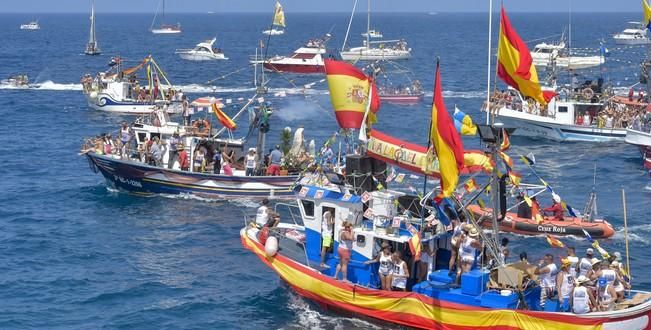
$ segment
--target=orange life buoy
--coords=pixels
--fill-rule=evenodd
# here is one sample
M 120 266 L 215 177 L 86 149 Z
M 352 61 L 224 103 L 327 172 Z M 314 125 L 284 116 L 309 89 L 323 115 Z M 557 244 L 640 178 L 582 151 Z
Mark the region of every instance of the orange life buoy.
M 210 135 L 211 131 L 211 125 L 209 121 L 203 119 L 199 119 L 192 124 L 193 128 L 194 134 L 198 136 L 202 136 L 206 137 Z

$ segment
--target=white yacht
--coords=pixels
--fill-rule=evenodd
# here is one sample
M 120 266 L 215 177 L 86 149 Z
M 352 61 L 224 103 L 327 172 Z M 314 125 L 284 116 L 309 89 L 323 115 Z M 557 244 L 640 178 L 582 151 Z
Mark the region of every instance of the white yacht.
M 31 21 L 33 22 L 28 22 L 30 23 L 20 25 L 20 29 L 23 30 L 40 30 L 40 26 L 38 22 L 39 21 Z
M 360 47 L 356 47 L 346 48 L 346 45 L 350 29 L 357 4 L 357 0 L 354 4 L 342 50 L 340 53 L 341 58 L 346 61 L 350 61 L 367 60 L 371 61 L 378 60 L 402 60 L 411 58 L 411 48 L 409 48 L 406 41 L 402 39 L 396 40 L 385 40 L 371 41 L 373 31 L 377 35 L 378 31 L 370 29 L 370 22 L 371 0 L 368 0 L 367 19 L 367 30 L 365 34 L 366 39 Z
M 95 0 L 92 1 L 91 14 L 90 20 L 91 22 L 90 27 L 89 40 L 86 47 L 85 52 L 86 55 L 100 55 L 101 51 L 98 46 L 95 30 Z
M 569 69 L 574 70 L 585 69 L 595 67 L 605 63 L 605 59 L 603 55 L 593 56 L 583 56 L 571 55 L 564 41 L 555 44 L 551 43 L 541 43 L 536 45 L 531 53 L 534 65 L 538 67 L 547 67 L 554 63 L 557 68 Z
M 161 3 L 162 3 L 161 18 L 161 23 L 158 27 L 154 27 L 158 13 L 158 11 L 156 11 L 154 18 L 150 27 L 150 31 L 154 34 L 177 34 L 182 32 L 180 22 L 174 25 L 166 24 L 164 23 L 165 17 L 165 0 L 162 0 Z
M 182 59 L 186 60 L 197 61 L 220 60 L 226 60 L 228 59 L 224 54 L 219 48 L 214 48 L 213 45 L 217 38 L 212 38 L 214 39 L 204 41 L 199 43 L 192 49 L 178 49 L 174 52 L 179 55 Z
M 651 39 L 647 35 L 649 30 L 640 22 L 628 22 L 631 26 L 627 28 L 621 32 L 614 35 L 613 38 L 616 44 L 625 45 L 642 45 L 651 44 Z

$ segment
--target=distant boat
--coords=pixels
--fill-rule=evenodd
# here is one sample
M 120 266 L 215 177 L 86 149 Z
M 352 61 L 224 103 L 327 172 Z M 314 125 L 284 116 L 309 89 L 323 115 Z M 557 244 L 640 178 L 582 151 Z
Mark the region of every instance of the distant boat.
M 37 20 L 35 21 L 33 21 L 26 24 L 22 24 L 20 27 L 21 30 L 40 30 L 40 26 Z
M 331 38 L 331 34 L 326 34 L 323 38 L 310 40 L 303 46 L 294 51 L 293 55 L 285 56 L 275 56 L 266 60 L 259 61 L 257 57 L 250 62 L 253 64 L 262 64 L 265 70 L 275 72 L 287 72 L 303 74 L 321 73 L 325 73 L 324 58 L 326 51 L 326 43 Z
M 95 0 L 92 1 L 91 11 L 90 22 L 91 20 L 90 29 L 89 40 L 86 47 L 85 52 L 86 55 L 100 55 L 101 51 L 98 46 L 95 31 Z
M 370 24 L 371 0 L 368 0 L 367 19 L 367 30 L 365 34 L 366 39 L 361 47 L 353 47 L 346 49 L 346 44 L 350 30 L 350 28 L 357 4 L 357 0 L 355 0 L 342 50 L 340 53 L 341 58 L 346 61 L 371 60 L 398 60 L 409 59 L 411 56 L 411 48 L 409 48 L 406 41 L 402 40 L 389 40 L 369 41 L 372 36 L 371 32 L 379 33 L 370 29 Z M 373 46 L 378 44 L 378 48 Z
M 268 35 L 280 35 L 284 34 L 285 21 L 285 17 L 284 13 L 283 8 L 279 1 L 276 1 L 272 26 L 270 30 L 266 30 L 261 33 Z
M 587 56 L 587 55 L 570 55 L 570 51 L 563 40 L 555 44 L 551 43 L 540 43 L 536 45 L 531 53 L 533 64 L 538 67 L 547 67 L 552 64 L 553 64 L 560 68 L 575 70 L 585 69 L 595 67 L 605 63 L 605 57 L 602 55 Z
M 632 26 L 625 29 L 621 32 L 614 35 L 613 38 L 616 44 L 623 45 L 642 45 L 651 44 L 651 40 L 648 36 L 648 29 L 640 22 L 627 22 Z
M 162 5 L 161 16 L 161 25 L 155 28 L 156 19 L 158 15 L 158 7 L 151 25 L 149 30 L 154 34 L 177 34 L 182 32 L 180 22 L 175 25 L 164 24 L 165 18 L 165 0 L 161 0 Z
M 195 61 L 218 60 L 226 60 L 228 59 L 224 54 L 219 48 L 212 48 L 217 38 L 212 38 L 214 39 L 204 41 L 196 45 L 194 49 L 178 49 L 174 52 L 179 55 L 182 59 Z

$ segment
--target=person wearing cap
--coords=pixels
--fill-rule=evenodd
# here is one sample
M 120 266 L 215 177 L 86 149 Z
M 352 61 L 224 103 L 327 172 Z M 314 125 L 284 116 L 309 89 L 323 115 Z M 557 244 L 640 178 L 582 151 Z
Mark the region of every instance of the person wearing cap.
M 556 265 L 553 260 L 553 255 L 549 254 L 546 254 L 543 259 L 539 262 L 537 267 L 534 272 L 534 274 L 539 275 L 541 291 L 540 296 L 540 306 L 543 310 L 547 299 L 551 299 L 555 295 L 554 293 L 556 286 L 556 277 L 558 270 Z
M 592 269 L 592 260 L 594 256 L 594 251 L 591 247 L 586 250 L 586 256 L 580 259 L 580 260 L 577 266 L 578 276 L 582 276 L 580 275 L 587 276 L 588 272 Z
M 617 294 L 613 286 L 609 284 L 607 278 L 599 278 L 598 283 L 598 291 L 597 295 L 598 303 L 598 307 L 600 311 L 610 311 L 614 310 L 615 305 L 615 301 Z
M 280 220 L 280 215 L 268 207 L 269 201 L 267 198 L 264 198 L 261 203 L 261 205 L 258 209 L 256 215 L 256 224 L 260 227 L 276 227 Z
M 561 259 L 561 266 L 560 270 L 556 276 L 556 289 L 558 293 L 559 297 L 559 302 L 561 306 L 561 312 L 570 312 L 570 296 L 573 286 L 574 281 L 574 277 L 570 274 L 570 270 L 572 265 L 571 261 L 566 258 L 563 259 Z
M 478 238 L 479 237 L 479 233 L 477 229 L 474 225 L 466 224 L 464 229 L 464 233 L 460 236 L 459 254 L 461 262 L 461 271 L 458 276 L 456 280 L 460 280 L 460 275 L 471 270 L 476 260 L 477 250 L 482 248 L 481 243 Z
M 571 299 L 570 303 L 572 312 L 576 314 L 585 314 L 593 310 L 596 303 L 593 293 L 584 285 L 590 280 L 586 276 L 580 275 L 576 281 L 576 286 L 572 290 L 570 295 Z
M 617 278 L 614 283 L 614 287 L 617 294 L 617 301 L 623 301 L 624 297 L 625 290 L 631 288 L 630 284 L 627 282 L 625 277 L 622 272 L 621 263 L 616 260 L 611 263 L 610 267 L 616 272 Z
M 452 234 L 451 241 L 450 239 L 451 245 L 451 256 L 449 262 L 449 275 L 454 274 L 454 269 L 457 263 L 459 246 L 461 242 L 460 238 L 463 233 L 463 224 L 456 218 L 451 218 Z
M 186 150 L 185 149 L 183 144 L 179 143 L 177 146 L 177 150 L 179 151 L 178 158 L 179 165 L 181 170 L 184 171 L 188 171 L 190 162 L 189 161 L 189 156 Z
M 255 148 L 249 148 L 247 155 L 245 157 L 245 175 L 248 176 L 252 176 L 255 174 L 255 170 L 257 162 L 257 157 Z
M 382 290 L 390 291 L 392 284 L 392 276 L 394 267 L 392 253 L 390 244 L 386 242 L 382 242 L 382 250 L 378 253 L 374 259 L 363 262 L 366 264 L 379 263 L 378 273 L 380 278 L 381 286 Z
M 392 256 L 393 266 L 392 280 L 391 284 L 393 289 L 397 291 L 406 291 L 407 285 L 407 281 L 409 277 L 409 271 L 406 261 L 402 260 L 402 256 L 399 251 L 395 251 Z
M 551 213 L 552 217 L 553 216 L 552 220 L 560 221 L 564 221 L 563 215 L 564 217 L 564 210 L 561 204 L 561 200 L 559 196 L 554 194 L 552 198 L 552 202 L 553 204 L 549 207 L 543 209 L 543 212 L 547 213 Z
M 321 262 L 320 264 L 321 268 L 329 268 L 325 263 L 325 261 L 328 251 L 332 246 L 333 242 L 333 236 L 334 218 L 332 212 L 328 211 L 325 211 L 322 216 L 321 229 L 322 246 L 321 251 Z
M 276 145 L 273 151 L 272 150 L 269 156 L 269 166 L 268 166 L 266 174 L 269 175 L 276 176 L 280 175 L 280 167 L 282 159 L 282 154 L 280 150 L 280 146 Z

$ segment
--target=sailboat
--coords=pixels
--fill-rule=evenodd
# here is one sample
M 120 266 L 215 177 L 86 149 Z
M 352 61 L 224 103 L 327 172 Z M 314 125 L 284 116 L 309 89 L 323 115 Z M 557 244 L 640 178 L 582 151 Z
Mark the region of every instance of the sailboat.
M 85 52 L 86 55 L 100 55 L 101 51 L 98 46 L 95 30 L 95 1 L 93 0 L 92 3 L 90 21 L 91 21 L 90 28 L 89 40 L 86 47 Z
M 280 35 L 284 34 L 285 21 L 285 17 L 284 13 L 283 8 L 279 1 L 276 1 L 273 21 L 271 29 L 261 32 L 266 35 Z
M 353 47 L 346 50 L 346 44 L 350 30 L 350 28 L 357 4 L 357 0 L 354 4 L 346 35 L 342 49 L 340 53 L 342 59 L 346 61 L 371 60 L 398 60 L 409 59 L 411 56 L 411 48 L 408 48 L 407 42 L 403 39 L 395 40 L 386 40 L 370 41 L 370 38 L 376 36 L 371 32 L 378 32 L 370 29 L 370 23 L 371 1 L 368 0 L 367 19 L 367 32 L 363 34 L 366 38 L 363 45 L 359 47 Z M 379 45 L 376 48 L 372 45 Z
M 154 25 L 159 11 L 156 11 L 154 18 L 150 27 L 150 31 L 154 34 L 176 34 L 181 33 L 181 26 L 179 22 L 175 25 L 169 25 L 164 23 L 165 13 L 165 0 L 161 0 L 162 4 L 161 17 L 161 25 L 155 29 Z

